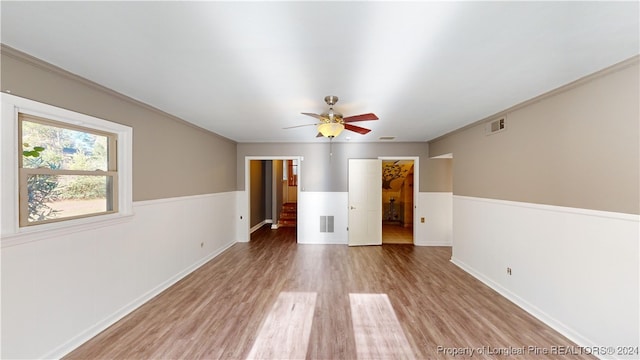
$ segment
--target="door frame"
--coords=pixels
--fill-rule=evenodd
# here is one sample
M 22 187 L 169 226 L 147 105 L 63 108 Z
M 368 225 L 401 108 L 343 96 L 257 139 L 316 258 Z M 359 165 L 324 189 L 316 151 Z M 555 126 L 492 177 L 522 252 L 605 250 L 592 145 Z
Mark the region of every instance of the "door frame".
M 420 182 L 419 175 L 420 171 L 419 160 L 419 156 L 380 156 L 377 158 L 384 161 L 395 160 L 411 160 L 414 162 L 413 199 L 413 230 L 413 244 L 415 247 L 417 236 L 417 232 L 419 221 L 419 210 L 418 206 L 419 202 L 419 188 Z
M 300 202 L 301 196 L 300 198 L 302 175 L 302 166 L 303 156 L 245 156 L 245 183 L 244 199 L 240 199 L 244 204 L 246 222 L 246 225 L 240 227 L 239 242 L 249 242 L 251 234 L 250 229 L 251 228 L 249 216 L 251 208 L 250 195 L 250 162 L 254 160 L 297 160 L 298 162 L 297 174 L 298 178 L 297 195 L 297 201 Z M 300 233 L 300 227 L 296 226 L 296 241 L 297 243 Z

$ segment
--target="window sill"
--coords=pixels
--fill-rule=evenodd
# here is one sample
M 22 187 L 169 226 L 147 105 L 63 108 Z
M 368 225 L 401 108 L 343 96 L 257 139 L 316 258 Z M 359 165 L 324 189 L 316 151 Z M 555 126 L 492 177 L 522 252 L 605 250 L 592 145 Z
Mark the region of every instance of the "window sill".
M 1 247 L 5 248 L 47 239 L 54 237 L 63 236 L 78 232 L 86 231 L 108 226 L 112 226 L 133 220 L 133 214 L 125 214 L 119 213 L 117 214 L 110 214 L 97 217 L 84 218 L 54 223 L 38 225 L 29 227 L 21 228 L 15 233 L 2 235 L 1 240 Z

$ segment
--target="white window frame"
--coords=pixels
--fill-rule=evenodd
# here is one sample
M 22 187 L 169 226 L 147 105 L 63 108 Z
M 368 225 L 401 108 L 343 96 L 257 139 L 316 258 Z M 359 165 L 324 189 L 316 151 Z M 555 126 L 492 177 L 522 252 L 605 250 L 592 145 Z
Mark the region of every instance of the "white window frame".
M 0 167 L 2 175 L 0 179 L 0 236 L 2 240 L 2 247 L 15 245 L 19 243 L 40 240 L 51 236 L 84 230 L 94 229 L 99 226 L 105 226 L 128 219 L 133 214 L 132 197 L 132 139 L 133 131 L 131 127 L 8 94 L 2 93 L 2 100 L 0 132 Z M 91 129 L 115 134 L 117 138 L 118 189 L 117 193 L 118 211 L 113 213 L 20 227 L 19 220 L 19 158 L 20 154 L 18 134 L 18 113 L 23 113 L 49 119 L 72 126 L 80 126 Z

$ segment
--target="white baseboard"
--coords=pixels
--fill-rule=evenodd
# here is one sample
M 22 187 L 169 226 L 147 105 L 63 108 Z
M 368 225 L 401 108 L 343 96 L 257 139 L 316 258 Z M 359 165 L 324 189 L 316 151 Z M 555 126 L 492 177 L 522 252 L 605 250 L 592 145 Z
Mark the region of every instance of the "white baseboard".
M 452 245 L 452 243 L 447 241 L 442 241 L 440 242 L 430 242 L 414 243 L 415 246 L 434 247 L 451 247 Z
M 250 228 L 250 233 L 252 233 L 263 227 L 263 226 L 267 224 L 271 224 L 272 222 L 272 220 L 270 219 L 266 219 Z
M 461 196 L 453 196 L 453 247 L 452 262 L 580 346 L 593 347 L 640 346 L 640 327 L 637 321 L 640 311 L 638 307 L 640 275 L 637 270 L 640 260 L 639 238 L 640 232 L 638 215 L 583 209 Z M 505 269 L 513 269 L 513 274 L 507 273 Z
M 454 264 L 480 281 L 513 303 L 538 319 L 580 346 L 585 347 L 597 347 L 592 343 L 587 339 L 556 319 L 550 316 L 538 308 L 482 274 L 458 259 L 452 257 L 450 261 Z
M 229 192 L 141 202 L 134 202 L 134 215 L 126 221 L 64 234 L 54 232 L 37 241 L 22 242 L 2 249 L 2 352 L 1 358 L 59 358 L 71 351 L 225 250 L 236 242 L 236 230 L 232 225 L 238 213 L 233 205 L 237 193 Z M 83 289 L 83 296 L 78 296 L 77 289 Z
M 235 244 L 235 242 L 232 242 L 196 262 L 190 266 L 128 304 L 93 326 L 85 330 L 64 344 L 54 350 L 43 357 L 47 359 L 60 359 L 84 343 L 97 335 L 126 316 L 185 277 Z

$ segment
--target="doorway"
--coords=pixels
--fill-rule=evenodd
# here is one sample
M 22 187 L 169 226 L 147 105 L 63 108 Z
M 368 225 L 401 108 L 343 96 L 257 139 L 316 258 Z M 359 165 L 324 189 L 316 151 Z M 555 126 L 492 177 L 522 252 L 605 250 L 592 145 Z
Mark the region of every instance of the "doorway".
M 386 158 L 382 160 L 382 216 L 381 220 L 382 224 L 382 244 L 414 244 L 414 231 L 415 199 L 416 195 L 414 190 L 416 159 L 398 158 Z
M 298 230 L 296 224 L 299 195 L 299 183 L 301 179 L 300 165 L 300 157 L 290 156 L 277 157 L 261 156 L 246 156 L 245 161 L 245 190 L 246 198 L 243 202 L 246 206 L 246 212 L 247 218 L 240 229 L 241 241 L 250 241 L 252 233 L 268 225 L 273 231 L 285 227 L 295 232 L 297 239 Z

